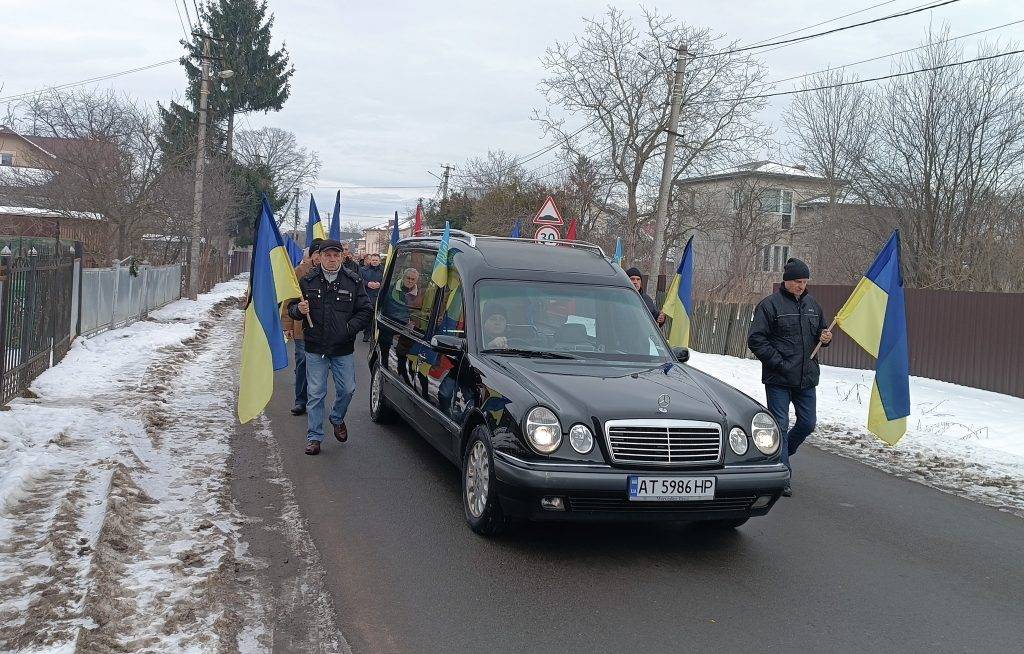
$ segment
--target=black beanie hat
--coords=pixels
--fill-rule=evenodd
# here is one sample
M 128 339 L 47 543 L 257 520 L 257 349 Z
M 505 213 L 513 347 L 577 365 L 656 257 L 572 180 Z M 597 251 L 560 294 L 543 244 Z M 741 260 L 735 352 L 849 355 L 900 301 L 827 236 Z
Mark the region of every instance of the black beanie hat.
M 643 276 L 640 270 L 635 267 L 631 267 L 626 271 L 627 277 L 642 277 Z
M 788 281 L 800 279 L 810 279 L 810 270 L 806 263 L 796 258 L 789 258 L 784 268 L 783 280 Z
M 309 250 L 310 254 L 311 254 L 320 250 L 320 247 L 324 240 L 319 238 L 314 238 L 311 243 Z

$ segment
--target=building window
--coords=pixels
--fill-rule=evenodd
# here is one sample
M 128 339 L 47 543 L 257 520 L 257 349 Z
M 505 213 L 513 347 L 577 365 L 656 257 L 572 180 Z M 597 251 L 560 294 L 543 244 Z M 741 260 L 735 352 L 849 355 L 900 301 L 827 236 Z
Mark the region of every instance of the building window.
M 780 189 L 769 189 L 762 192 L 761 197 L 761 203 L 763 211 L 779 215 L 782 229 L 787 230 L 792 229 L 793 221 L 793 209 L 792 192 Z
M 13 166 L 13 153 L 0 153 L 0 166 Z
M 761 270 L 765 272 L 782 272 L 787 260 L 790 258 L 790 247 L 786 245 L 771 245 L 763 247 L 761 258 Z

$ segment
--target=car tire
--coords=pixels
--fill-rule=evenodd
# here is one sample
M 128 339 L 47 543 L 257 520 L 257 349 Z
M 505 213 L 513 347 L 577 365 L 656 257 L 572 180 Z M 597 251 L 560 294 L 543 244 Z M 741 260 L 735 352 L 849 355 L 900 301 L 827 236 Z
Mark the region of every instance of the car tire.
M 395 418 L 395 413 L 384 396 L 383 389 L 383 374 L 379 365 L 375 363 L 372 367 L 371 372 L 370 395 L 370 415 L 372 422 L 380 424 L 387 424 L 393 422 Z
M 708 528 L 722 531 L 734 529 L 738 528 L 746 523 L 749 519 L 749 517 L 742 518 L 717 520 L 711 520 L 703 522 L 702 525 Z
M 463 456 L 461 492 L 465 518 L 469 526 L 475 533 L 489 537 L 497 536 L 507 528 L 508 522 L 495 491 L 493 456 L 488 429 L 481 424 L 473 429 Z

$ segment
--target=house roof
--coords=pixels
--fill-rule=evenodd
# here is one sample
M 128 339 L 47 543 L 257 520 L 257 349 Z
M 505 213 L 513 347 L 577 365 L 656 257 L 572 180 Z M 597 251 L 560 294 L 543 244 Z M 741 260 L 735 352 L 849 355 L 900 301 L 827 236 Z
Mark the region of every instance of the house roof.
M 94 139 L 55 137 L 38 136 L 21 134 L 7 126 L 0 124 L 0 135 L 13 136 L 28 144 L 49 159 L 75 158 L 75 153 L 85 150 L 92 150 L 94 154 L 112 158 L 114 146 L 110 142 Z
M 722 180 L 750 176 L 756 176 L 791 179 L 795 178 L 811 180 L 825 180 L 823 176 L 809 171 L 803 165 L 790 165 L 766 160 L 749 162 L 703 175 L 680 179 L 677 184 L 688 184 L 699 182 Z
M 43 209 L 31 207 L 5 206 L 0 206 L 0 215 L 8 215 L 25 216 L 45 218 L 71 218 L 87 220 L 104 220 L 104 215 L 97 213 L 72 211 L 70 212 L 60 212 L 48 209 Z

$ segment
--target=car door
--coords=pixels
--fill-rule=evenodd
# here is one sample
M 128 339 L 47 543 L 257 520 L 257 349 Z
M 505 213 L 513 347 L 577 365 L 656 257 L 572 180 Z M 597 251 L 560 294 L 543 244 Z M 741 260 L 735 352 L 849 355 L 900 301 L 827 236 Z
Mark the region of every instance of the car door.
M 464 411 L 465 395 L 459 387 L 459 376 L 461 357 L 447 355 L 437 351 L 428 343 L 421 349 L 418 373 L 425 383 L 425 397 L 430 409 L 430 423 L 428 427 L 432 432 L 431 439 L 444 454 L 456 461 L 461 418 Z M 463 290 L 460 274 L 454 266 L 449 266 L 448 280 L 439 298 L 434 325 L 431 335 L 443 335 L 466 338 Z
M 378 302 L 379 309 L 377 316 L 379 363 L 393 392 L 386 392 L 387 399 L 417 427 L 423 418 L 426 392 L 426 385 L 418 374 L 420 354 L 426 342 L 436 291 L 428 282 L 435 253 L 427 249 L 405 248 L 394 253 L 395 260 Z

